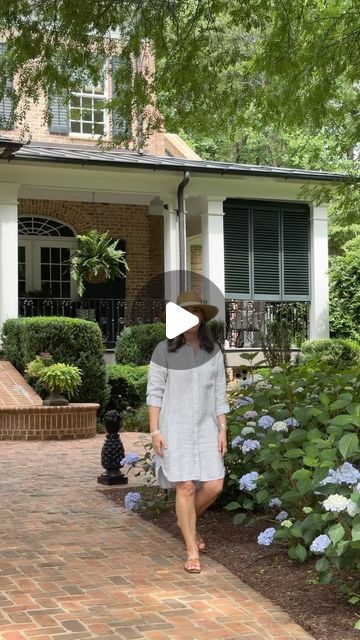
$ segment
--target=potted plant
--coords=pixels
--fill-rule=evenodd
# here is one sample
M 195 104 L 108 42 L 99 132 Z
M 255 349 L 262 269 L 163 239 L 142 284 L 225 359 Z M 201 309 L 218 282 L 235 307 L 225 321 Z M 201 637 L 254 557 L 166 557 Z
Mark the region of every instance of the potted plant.
M 78 242 L 78 246 L 70 260 L 71 275 L 78 282 L 78 293 L 82 297 L 85 287 L 85 282 L 99 283 L 121 277 L 125 277 L 123 269 L 129 269 L 124 257 L 125 252 L 116 248 L 118 241 L 111 238 L 108 232 L 100 232 L 94 229 L 85 234 L 77 236 Z
M 69 400 L 61 395 L 63 393 L 70 395 L 74 395 L 81 383 L 82 372 L 77 366 L 60 363 L 55 363 L 51 354 L 47 352 L 43 352 L 32 360 L 26 367 L 25 372 L 29 378 L 37 379 L 45 390 L 50 393 L 49 397 L 42 403 L 45 405 L 65 405 L 69 404 Z

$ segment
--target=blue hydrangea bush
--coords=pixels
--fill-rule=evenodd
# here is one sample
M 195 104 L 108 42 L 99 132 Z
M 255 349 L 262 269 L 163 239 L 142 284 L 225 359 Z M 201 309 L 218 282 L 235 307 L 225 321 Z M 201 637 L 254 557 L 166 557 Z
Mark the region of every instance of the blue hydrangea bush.
M 228 501 L 226 508 L 234 511 L 234 523 L 254 524 L 260 518 L 271 524 L 258 535 L 258 543 L 267 546 L 278 540 L 287 544 L 289 556 L 294 560 L 304 562 L 310 557 L 315 557 L 320 584 L 336 582 L 354 604 L 360 602 L 360 459 L 359 444 L 360 410 L 360 368 L 337 371 L 326 358 L 321 361 L 275 368 L 266 380 L 250 379 L 232 393 L 230 399 L 231 411 L 228 417 L 228 453 L 225 460 L 227 471 L 225 494 Z

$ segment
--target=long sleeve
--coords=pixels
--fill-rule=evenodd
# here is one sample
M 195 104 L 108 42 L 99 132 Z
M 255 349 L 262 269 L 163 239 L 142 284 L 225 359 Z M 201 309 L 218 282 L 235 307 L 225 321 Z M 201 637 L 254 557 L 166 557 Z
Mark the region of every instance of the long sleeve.
M 165 388 L 167 375 L 167 367 L 165 366 L 165 362 L 159 349 L 160 345 L 158 345 L 155 349 L 151 359 L 148 371 L 147 391 L 146 404 L 153 406 L 161 407 L 162 404 L 162 400 Z M 164 365 L 157 363 L 164 361 Z
M 216 399 L 216 416 L 222 415 L 229 412 L 230 408 L 226 398 L 226 379 L 225 368 L 223 359 L 223 355 L 220 350 L 217 356 L 218 362 L 216 376 L 216 383 L 215 387 Z

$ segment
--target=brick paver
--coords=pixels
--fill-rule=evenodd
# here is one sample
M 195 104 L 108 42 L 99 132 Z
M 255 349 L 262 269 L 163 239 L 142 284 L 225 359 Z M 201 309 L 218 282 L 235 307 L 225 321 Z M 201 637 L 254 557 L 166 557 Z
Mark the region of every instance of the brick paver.
M 1 475 L 0 479 L 1 531 L 0 544 L 0 639 L 5 640 L 138 640 L 208 640 L 212 638 L 234 640 L 311 640 L 310 636 L 298 626 L 278 607 L 243 583 L 219 564 L 207 557 L 203 559 L 203 572 L 199 575 L 188 575 L 183 569 L 184 550 L 180 542 L 162 530 L 106 499 L 103 494 L 104 488 L 95 481 L 101 470 L 99 459 L 103 436 L 87 440 L 51 442 L 0 442 Z M 123 439 L 127 452 L 135 449 L 130 443 L 134 435 L 124 434 Z

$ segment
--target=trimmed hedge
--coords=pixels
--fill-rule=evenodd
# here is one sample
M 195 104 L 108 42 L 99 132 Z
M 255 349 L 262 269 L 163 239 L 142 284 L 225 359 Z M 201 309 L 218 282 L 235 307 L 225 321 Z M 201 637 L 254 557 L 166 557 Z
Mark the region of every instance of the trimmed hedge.
M 302 344 L 301 349 L 305 362 L 316 357 L 320 358 L 325 356 L 333 359 L 333 364 L 336 366 L 346 367 L 360 364 L 360 345 L 356 342 L 350 339 L 335 338 L 333 339 L 321 339 L 309 341 Z
M 110 387 L 110 396 L 109 407 L 124 411 L 128 406 L 135 408 L 146 402 L 147 374 L 148 367 L 145 365 L 134 367 L 130 365 L 112 364 L 108 364 L 107 368 Z
M 154 349 L 159 342 L 166 339 L 164 323 L 157 323 L 153 324 L 140 324 L 124 328 L 117 340 L 115 351 L 115 359 L 118 364 L 129 364 L 133 366 L 145 365 L 149 363 Z M 217 320 L 212 320 L 207 324 L 216 342 L 223 348 L 223 341 L 224 323 Z
M 147 364 L 150 360 L 153 350 L 158 343 L 166 338 L 165 331 L 165 323 L 156 323 L 154 324 L 140 324 L 124 328 L 117 340 L 115 351 L 115 359 L 118 364 L 129 364 L 133 366 L 137 366 Z
M 78 366 L 83 374 L 83 381 L 74 400 L 78 402 L 95 402 L 100 404 L 101 408 L 105 408 L 109 395 L 106 366 L 104 359 L 104 348 L 101 330 L 96 323 L 80 319 L 61 317 L 41 317 L 23 318 L 7 320 L 3 326 L 2 335 L 5 357 L 23 374 L 27 364 L 42 352 L 49 352 L 53 357 L 55 362 L 61 362 Z

